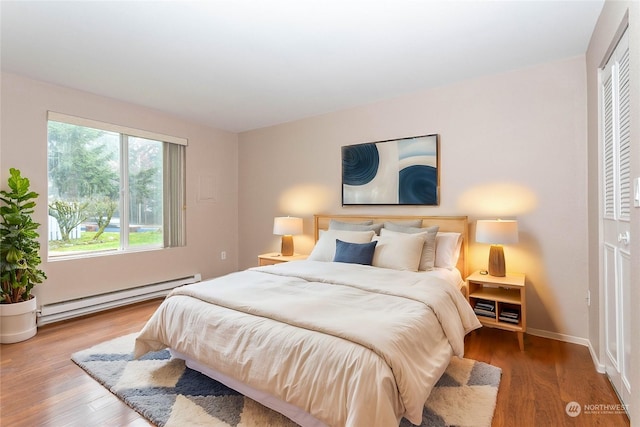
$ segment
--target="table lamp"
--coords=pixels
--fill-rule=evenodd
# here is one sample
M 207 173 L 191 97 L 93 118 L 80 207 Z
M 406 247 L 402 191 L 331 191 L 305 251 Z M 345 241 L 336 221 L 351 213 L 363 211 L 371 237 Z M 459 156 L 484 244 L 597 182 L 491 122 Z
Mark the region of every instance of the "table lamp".
M 273 234 L 282 236 L 281 249 L 281 255 L 286 256 L 292 256 L 294 252 L 293 235 L 302 234 L 303 228 L 303 222 L 302 218 L 292 217 L 286 216 L 288 217 L 275 217 L 274 220 Z
M 516 243 L 518 242 L 518 226 L 516 220 L 478 220 L 476 226 L 476 241 L 480 243 L 487 243 L 491 244 L 489 256 L 488 271 L 491 276 L 502 277 L 506 276 L 506 271 L 504 253 L 502 245 Z

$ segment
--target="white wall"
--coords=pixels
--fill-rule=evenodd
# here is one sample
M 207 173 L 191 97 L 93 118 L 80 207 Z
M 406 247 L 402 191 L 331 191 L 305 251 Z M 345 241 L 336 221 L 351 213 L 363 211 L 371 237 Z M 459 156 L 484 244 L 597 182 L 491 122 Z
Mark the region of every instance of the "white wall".
M 601 296 L 600 281 L 601 269 L 599 239 L 600 212 L 599 205 L 599 178 L 598 149 L 599 145 L 598 94 L 598 70 L 606 59 L 607 52 L 616 40 L 616 35 L 624 21 L 628 22 L 630 47 L 631 105 L 631 136 L 632 146 L 631 165 L 632 177 L 640 177 L 640 4 L 636 1 L 613 1 L 607 0 L 593 33 L 586 56 L 587 62 L 588 106 L 588 167 L 589 213 L 588 224 L 589 230 L 589 287 L 591 291 L 592 299 L 589 315 L 589 339 L 599 360 L 604 364 L 604 305 Z M 640 209 L 636 208 L 631 210 L 631 251 L 633 258 L 631 265 L 631 308 L 632 340 L 631 387 L 635 402 L 640 402 L 638 390 L 640 383 L 640 347 L 640 335 L 636 327 L 640 324 L 640 277 Z M 640 405 L 634 404 L 628 408 L 634 425 L 640 425 Z
M 11 74 L 2 74 L 1 81 L 0 186 L 5 189 L 10 166 L 17 168 L 31 181 L 31 188 L 40 194 L 34 220 L 47 227 L 47 110 L 53 111 L 165 134 L 188 138 L 187 159 L 187 246 L 182 248 L 50 262 L 47 259 L 47 233 L 45 228 L 40 229 L 43 267 L 48 276 L 46 283 L 36 287 L 39 305 L 76 298 L 184 276 L 199 272 L 206 278 L 236 270 L 238 257 L 237 228 L 238 189 L 237 184 L 237 135 L 201 126 L 151 110 L 119 101 L 37 81 Z M 216 185 L 214 203 L 201 203 L 196 200 L 199 176 L 212 177 Z M 227 250 L 227 261 L 220 261 L 220 250 Z
M 586 133 L 586 85 L 585 58 L 581 56 L 512 72 L 480 78 L 370 105 L 240 134 L 240 268 L 256 265 L 258 254 L 278 250 L 279 238 L 272 235 L 273 216 L 290 214 L 305 217 L 305 235 L 295 237 L 296 252 L 309 253 L 312 246 L 312 214 L 317 213 L 370 213 L 444 215 L 469 215 L 473 227 L 476 218 L 517 217 L 520 225 L 520 244 L 506 247 L 507 269 L 527 273 L 528 327 L 585 339 L 588 335 L 588 322 L 585 298 L 587 290 Z M 432 133 L 441 134 L 441 200 L 439 207 L 341 207 L 341 146 Z M 485 268 L 488 255 L 488 245 L 473 244 L 470 252 L 471 268 Z

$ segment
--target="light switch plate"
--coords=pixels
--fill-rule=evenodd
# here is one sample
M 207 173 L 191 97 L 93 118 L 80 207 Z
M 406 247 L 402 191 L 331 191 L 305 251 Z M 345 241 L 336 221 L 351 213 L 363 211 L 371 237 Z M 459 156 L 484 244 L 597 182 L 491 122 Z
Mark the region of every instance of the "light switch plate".
M 640 208 L 640 177 L 638 177 L 634 179 L 634 195 L 633 199 L 634 207 L 639 208 Z

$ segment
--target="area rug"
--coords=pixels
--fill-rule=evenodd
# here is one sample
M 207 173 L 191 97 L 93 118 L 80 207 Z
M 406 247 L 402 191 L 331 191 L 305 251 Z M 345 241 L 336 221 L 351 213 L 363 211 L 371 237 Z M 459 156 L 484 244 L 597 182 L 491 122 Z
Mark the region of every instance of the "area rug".
M 73 354 L 71 359 L 106 388 L 152 423 L 161 427 L 229 426 L 236 427 L 295 427 L 297 424 L 216 381 L 185 366 L 183 360 L 172 358 L 168 350 L 150 353 L 138 360 L 133 359 L 132 354 L 136 334 L 130 334 Z M 454 358 L 428 399 L 424 409 L 422 426 L 491 426 L 501 374 L 501 370 L 494 366 L 468 359 Z M 409 427 L 413 425 L 403 418 L 400 427 Z

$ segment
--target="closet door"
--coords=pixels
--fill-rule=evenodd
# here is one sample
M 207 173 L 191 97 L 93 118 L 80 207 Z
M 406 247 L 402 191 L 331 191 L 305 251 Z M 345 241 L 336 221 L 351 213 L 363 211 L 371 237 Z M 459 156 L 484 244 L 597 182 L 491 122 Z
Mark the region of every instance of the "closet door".
M 630 373 L 631 344 L 630 321 L 630 269 L 631 265 L 630 240 L 631 189 L 630 158 L 631 150 L 630 125 L 629 78 L 629 50 L 628 35 L 625 33 L 601 74 L 601 150 L 600 154 L 602 167 L 602 240 L 603 272 L 601 284 L 604 290 L 605 344 L 605 360 L 606 372 L 623 403 L 631 404 Z

